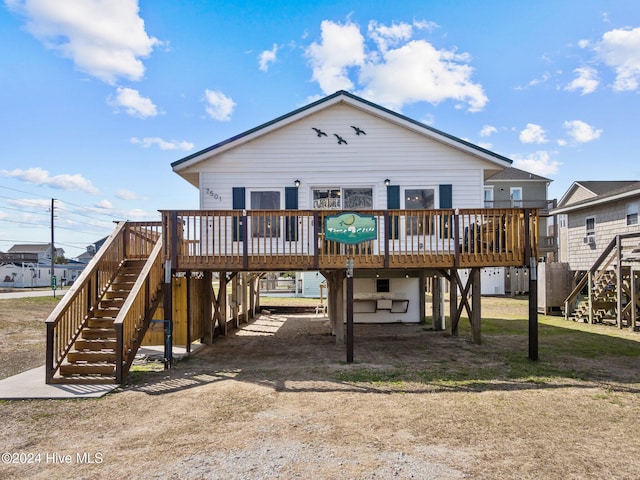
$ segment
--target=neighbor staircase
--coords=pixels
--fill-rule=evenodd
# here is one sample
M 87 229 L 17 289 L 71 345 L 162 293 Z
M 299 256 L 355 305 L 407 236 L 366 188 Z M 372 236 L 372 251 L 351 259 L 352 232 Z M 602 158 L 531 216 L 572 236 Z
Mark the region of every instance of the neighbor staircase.
M 640 308 L 639 276 L 640 272 L 640 245 L 636 242 L 640 234 L 626 234 L 616 236 L 605 249 L 590 269 L 580 280 L 565 301 L 565 318 L 587 323 L 606 323 L 616 325 L 620 328 L 627 327 L 634 329 L 640 329 L 640 319 L 638 315 Z M 586 295 L 580 295 L 586 290 Z
M 46 383 L 79 384 L 122 384 L 148 327 L 152 316 L 161 299 L 163 274 L 162 245 L 159 222 L 124 222 L 119 225 L 47 319 Z

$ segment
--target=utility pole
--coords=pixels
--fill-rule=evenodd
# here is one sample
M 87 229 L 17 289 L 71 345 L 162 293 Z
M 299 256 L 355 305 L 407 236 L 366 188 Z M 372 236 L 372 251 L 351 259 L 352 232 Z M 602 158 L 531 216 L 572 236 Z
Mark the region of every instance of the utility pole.
M 54 204 L 55 200 L 53 197 L 51 200 L 51 286 L 54 299 L 56 295 L 55 293 L 57 286 L 57 282 L 56 280 L 54 266 L 55 268 L 55 257 L 54 234 Z

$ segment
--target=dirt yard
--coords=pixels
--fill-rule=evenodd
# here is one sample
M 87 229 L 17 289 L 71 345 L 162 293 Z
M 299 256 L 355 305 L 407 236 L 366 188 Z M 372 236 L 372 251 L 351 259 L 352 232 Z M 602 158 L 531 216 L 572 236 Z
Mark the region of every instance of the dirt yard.
M 155 363 L 140 364 L 131 375 L 129 385 L 99 400 L 2 402 L 0 434 L 3 456 L 0 478 L 302 479 L 623 479 L 640 478 L 640 333 L 540 317 L 540 362 L 527 360 L 527 300 L 483 298 L 483 345 L 472 344 L 466 322 L 458 337 L 430 330 L 428 325 L 355 325 L 355 364 L 345 364 L 345 349 L 329 334 L 328 319 L 313 314 L 283 315 L 274 310 L 175 365 L 171 371 L 161 371 Z M 44 343 L 32 340 L 53 304 L 40 300 L 27 309 L 0 300 L 0 349 L 4 356 L 0 377 L 43 364 Z M 21 354 L 18 344 L 27 344 L 27 354 Z

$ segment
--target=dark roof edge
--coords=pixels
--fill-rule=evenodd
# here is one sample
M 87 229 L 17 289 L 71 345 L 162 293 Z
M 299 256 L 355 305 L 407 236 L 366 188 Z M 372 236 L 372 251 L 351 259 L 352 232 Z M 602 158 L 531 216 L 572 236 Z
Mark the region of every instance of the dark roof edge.
M 377 109 L 436 134 L 502 161 L 512 164 L 513 160 L 496 153 L 427 125 L 404 115 L 393 111 L 389 109 L 357 96 L 345 90 L 340 90 L 336 92 L 267 122 L 187 156 L 172 163 L 171 166 L 173 168 L 203 154 L 224 146 L 267 127 L 278 123 L 286 119 L 331 100 L 339 96 L 343 95 L 373 108 Z

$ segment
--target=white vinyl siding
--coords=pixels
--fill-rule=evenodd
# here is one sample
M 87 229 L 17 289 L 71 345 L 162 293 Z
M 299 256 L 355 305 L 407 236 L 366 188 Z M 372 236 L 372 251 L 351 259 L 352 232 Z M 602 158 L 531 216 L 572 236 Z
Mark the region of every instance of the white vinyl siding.
M 256 189 L 282 189 L 286 186 L 293 186 L 296 179 L 300 180 L 299 209 L 312 209 L 312 188 L 330 186 L 372 189 L 374 209 L 386 208 L 386 190 L 383 179 L 389 178 L 394 185 L 430 186 L 444 184 L 453 184 L 453 208 L 478 208 L 483 206 L 483 169 L 487 167 L 488 162 L 381 118 L 346 105 L 336 105 L 313 115 L 202 162 L 191 168 L 200 170 L 201 209 L 231 209 L 231 187 L 242 186 L 249 192 Z M 365 131 L 367 135 L 356 136 L 349 125 L 355 125 Z M 328 137 L 318 137 L 311 127 L 320 128 L 328 133 Z M 340 146 L 332 133 L 340 134 L 349 144 Z

